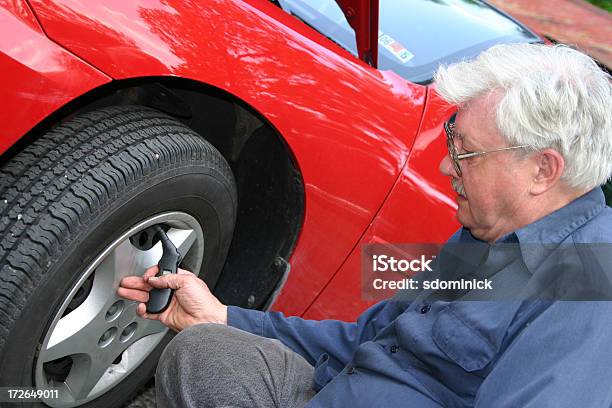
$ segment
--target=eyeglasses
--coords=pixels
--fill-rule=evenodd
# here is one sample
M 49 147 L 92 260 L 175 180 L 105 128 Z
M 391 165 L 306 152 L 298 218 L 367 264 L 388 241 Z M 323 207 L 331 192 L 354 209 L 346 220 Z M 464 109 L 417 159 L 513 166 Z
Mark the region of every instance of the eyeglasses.
M 456 114 L 455 112 L 448 121 L 444 123 L 444 128 L 447 138 L 447 142 L 448 152 L 457 175 L 461 177 L 462 173 L 459 161 L 468 158 L 484 155 L 495 152 L 511 150 L 522 148 L 530 147 L 530 145 L 523 145 L 500 148 L 494 150 L 473 152 L 467 151 L 464 153 L 457 153 L 457 151 L 454 140 L 456 135 L 455 130 L 455 124 Z

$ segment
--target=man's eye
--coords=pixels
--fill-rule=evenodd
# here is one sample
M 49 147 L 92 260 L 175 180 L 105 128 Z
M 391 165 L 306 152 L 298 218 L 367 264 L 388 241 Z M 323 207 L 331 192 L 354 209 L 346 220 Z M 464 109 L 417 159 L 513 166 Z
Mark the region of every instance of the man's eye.
M 461 154 L 472 153 L 472 151 L 468 149 L 467 149 L 462 145 L 461 144 L 458 148 L 458 153 Z
M 461 153 L 471 153 L 475 151 L 475 150 L 470 147 L 470 145 L 463 140 L 462 140 L 459 146 L 459 148 L 461 151 Z

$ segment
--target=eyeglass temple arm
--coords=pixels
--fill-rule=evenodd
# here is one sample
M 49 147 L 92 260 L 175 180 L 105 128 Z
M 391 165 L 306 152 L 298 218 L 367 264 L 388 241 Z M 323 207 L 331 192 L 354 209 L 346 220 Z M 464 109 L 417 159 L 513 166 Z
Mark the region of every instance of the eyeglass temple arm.
M 521 145 L 519 146 L 515 146 L 496 149 L 489 151 L 470 152 L 468 153 L 457 154 L 457 158 L 458 160 L 465 159 L 482 155 L 495 152 L 510 150 L 522 148 L 529 147 L 529 145 Z

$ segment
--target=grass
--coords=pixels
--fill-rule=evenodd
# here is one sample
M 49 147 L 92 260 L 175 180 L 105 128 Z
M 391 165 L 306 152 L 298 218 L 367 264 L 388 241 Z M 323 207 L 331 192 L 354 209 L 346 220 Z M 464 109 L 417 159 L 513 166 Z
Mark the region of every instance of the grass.
M 612 12 L 612 0 L 586 0 L 590 3 L 603 9 L 609 11 L 607 12 Z

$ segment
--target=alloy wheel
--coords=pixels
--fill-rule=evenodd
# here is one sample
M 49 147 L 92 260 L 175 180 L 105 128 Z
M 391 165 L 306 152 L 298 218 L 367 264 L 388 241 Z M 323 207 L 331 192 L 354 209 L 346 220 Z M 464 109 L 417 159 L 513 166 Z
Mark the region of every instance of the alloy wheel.
M 136 314 L 137 302 L 124 300 L 115 293 L 124 276 L 141 276 L 148 267 L 157 264 L 162 254 L 161 242 L 152 241 L 151 226 L 162 225 L 168 236 L 183 256 L 182 267 L 195 271 L 200 271 L 204 253 L 203 230 L 195 218 L 183 212 L 168 212 L 150 217 L 134 226 L 111 242 L 81 274 L 76 283 L 67 294 L 51 322 L 42 341 L 35 366 L 35 384 L 37 388 L 59 388 L 59 399 L 42 400 L 48 405 L 55 407 L 74 407 L 95 399 L 108 391 L 124 379 L 148 357 L 169 330 L 157 321 L 140 318 Z

